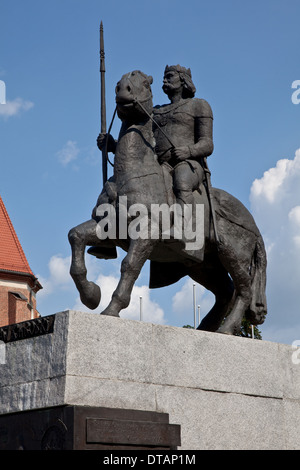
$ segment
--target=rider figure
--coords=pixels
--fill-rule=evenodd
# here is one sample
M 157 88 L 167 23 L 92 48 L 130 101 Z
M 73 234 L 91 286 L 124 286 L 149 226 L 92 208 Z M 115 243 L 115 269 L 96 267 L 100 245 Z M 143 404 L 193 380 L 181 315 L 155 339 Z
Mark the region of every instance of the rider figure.
M 178 65 L 174 66 L 166 66 L 163 81 L 163 89 L 172 103 L 154 107 L 153 118 L 162 129 L 164 133 L 154 126 L 154 134 L 156 142 L 156 152 L 160 163 L 170 165 L 173 169 L 173 177 L 174 191 L 177 201 L 180 205 L 187 204 L 193 204 L 193 190 L 197 189 L 204 178 L 203 159 L 213 153 L 213 114 L 210 106 L 205 100 L 194 98 L 196 89 L 192 81 L 190 69 Z M 174 147 L 170 149 L 170 144 L 163 133 L 171 138 Z
M 154 134 L 156 142 L 156 151 L 160 164 L 169 164 L 174 170 L 173 176 L 174 184 L 174 191 L 179 204 L 193 204 L 192 191 L 198 188 L 204 178 L 203 159 L 213 153 L 213 115 L 210 105 L 203 99 L 194 98 L 196 89 L 192 81 L 190 69 L 177 65 L 175 66 L 166 66 L 163 81 L 163 89 L 172 103 L 154 107 L 153 112 L 154 120 L 164 132 L 154 125 Z M 108 134 L 108 151 L 115 152 L 116 141 Z M 105 144 L 106 134 L 100 134 L 97 141 L 98 146 L 101 151 Z M 164 134 L 171 137 L 174 147 L 170 148 L 170 143 Z
M 153 112 L 154 125 L 153 130 L 156 143 L 156 153 L 160 164 L 173 175 L 173 188 L 177 203 L 182 207 L 183 225 L 185 221 L 185 205 L 194 206 L 193 191 L 197 189 L 204 179 L 205 164 L 203 160 L 213 152 L 213 115 L 210 105 L 203 99 L 194 98 L 196 89 L 192 81 L 191 70 L 179 65 L 165 67 L 163 82 L 163 90 L 170 100 L 170 104 L 154 107 Z M 111 135 L 100 134 L 97 140 L 98 147 L 102 150 L 108 137 L 107 151 L 115 153 L 116 142 Z M 173 145 L 170 145 L 170 139 Z

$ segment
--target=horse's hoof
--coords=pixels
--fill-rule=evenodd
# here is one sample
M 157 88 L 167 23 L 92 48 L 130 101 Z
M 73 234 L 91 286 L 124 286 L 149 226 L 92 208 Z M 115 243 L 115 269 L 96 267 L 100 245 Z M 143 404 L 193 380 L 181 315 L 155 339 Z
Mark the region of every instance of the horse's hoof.
M 113 316 L 118 317 L 119 317 L 119 313 L 118 312 L 113 310 L 108 307 L 102 312 L 101 311 L 101 315 Z
M 234 332 L 227 328 L 221 327 L 215 331 L 218 333 L 229 335 L 234 335 Z
M 82 303 L 88 307 L 88 308 L 93 310 L 97 308 L 100 302 L 101 298 L 101 292 L 100 287 L 96 284 L 92 282 L 88 282 L 84 289 L 84 293 L 83 291 L 80 296 Z

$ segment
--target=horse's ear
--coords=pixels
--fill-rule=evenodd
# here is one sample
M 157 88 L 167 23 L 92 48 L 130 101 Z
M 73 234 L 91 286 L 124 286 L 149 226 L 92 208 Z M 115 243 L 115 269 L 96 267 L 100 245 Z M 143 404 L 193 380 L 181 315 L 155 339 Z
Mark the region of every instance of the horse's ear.
M 149 75 L 148 76 L 148 79 L 150 86 L 153 82 L 153 77 Z

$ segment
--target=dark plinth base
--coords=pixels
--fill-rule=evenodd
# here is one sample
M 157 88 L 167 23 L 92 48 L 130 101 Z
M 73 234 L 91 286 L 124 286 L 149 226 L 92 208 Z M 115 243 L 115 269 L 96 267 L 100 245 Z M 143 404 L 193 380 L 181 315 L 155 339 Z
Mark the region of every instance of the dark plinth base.
M 0 416 L 0 450 L 138 450 L 149 449 L 176 450 L 180 443 L 180 425 L 169 424 L 169 415 L 165 413 L 150 412 L 146 411 L 77 406 L 60 406 L 49 408 L 8 414 Z

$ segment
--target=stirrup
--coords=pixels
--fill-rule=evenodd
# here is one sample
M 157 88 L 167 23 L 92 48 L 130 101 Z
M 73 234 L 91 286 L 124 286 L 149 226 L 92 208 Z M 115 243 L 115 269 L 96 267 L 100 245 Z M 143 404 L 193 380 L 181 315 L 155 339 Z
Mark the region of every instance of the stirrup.
M 115 247 L 109 248 L 111 247 L 103 247 L 93 246 L 95 247 L 90 247 L 87 251 L 89 254 L 94 256 L 99 259 L 116 259 L 117 257 L 117 251 Z

